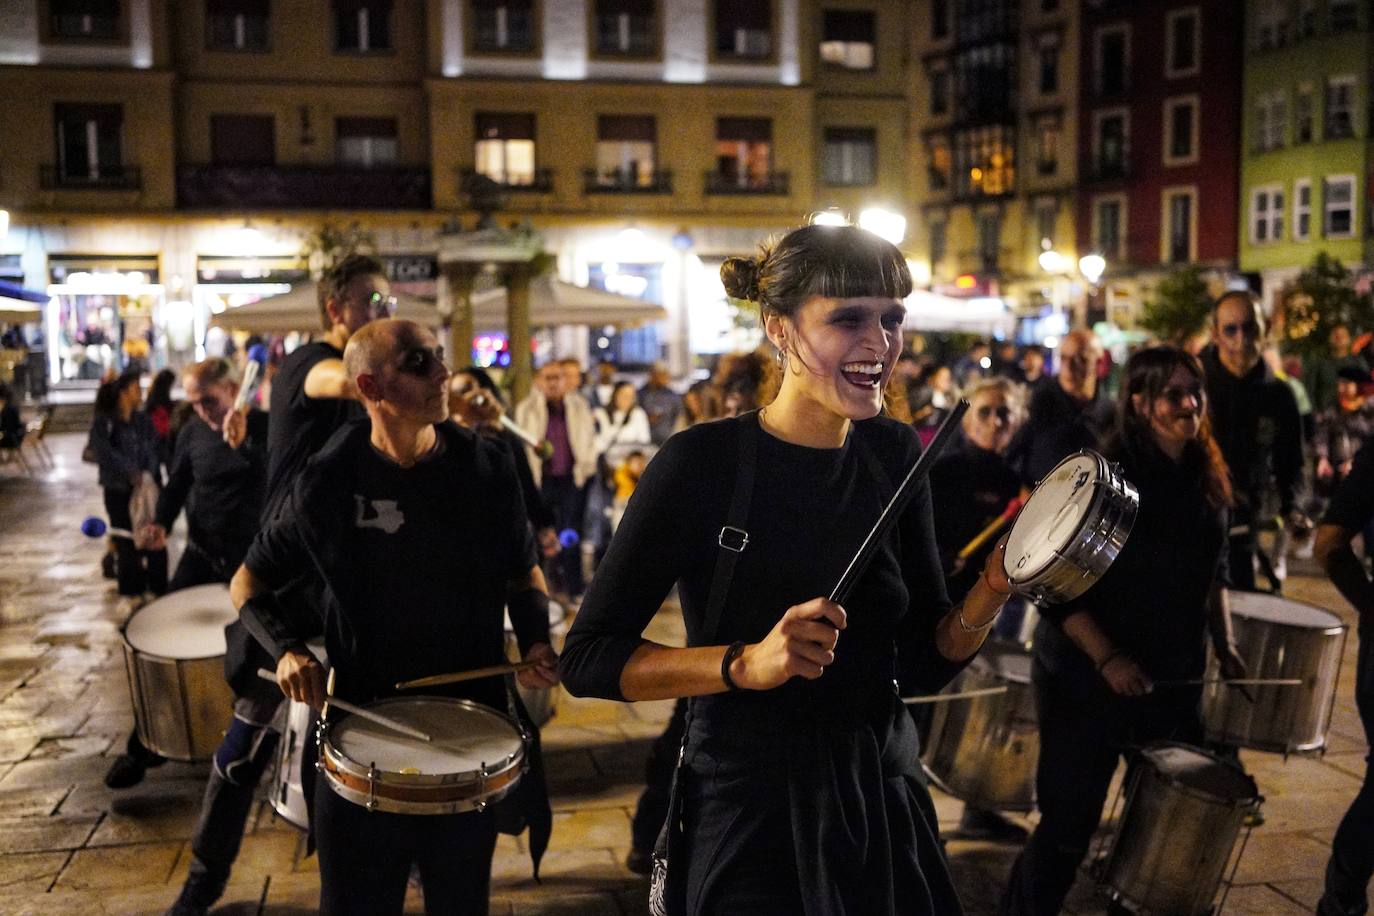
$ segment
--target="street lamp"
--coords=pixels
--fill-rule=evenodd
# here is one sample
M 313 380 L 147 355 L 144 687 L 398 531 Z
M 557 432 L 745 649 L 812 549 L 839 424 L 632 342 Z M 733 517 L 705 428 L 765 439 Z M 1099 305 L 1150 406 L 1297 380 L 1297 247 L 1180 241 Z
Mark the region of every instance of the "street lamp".
M 824 210 L 815 212 L 810 219 L 811 225 L 828 226 L 846 226 L 850 224 L 845 214 L 837 208 L 831 207 Z
M 907 219 L 901 214 L 875 207 L 863 210 L 860 214 L 858 224 L 861 228 L 865 229 L 895 245 L 899 245 L 905 237 Z
M 1079 259 L 1078 266 L 1080 272 L 1091 286 L 1096 286 L 1106 269 L 1106 259 L 1099 254 L 1093 253 L 1085 255 Z
M 1043 270 L 1051 274 L 1061 274 L 1067 271 L 1069 264 L 1069 259 L 1055 250 L 1050 249 L 1042 252 L 1038 258 L 1038 263 Z

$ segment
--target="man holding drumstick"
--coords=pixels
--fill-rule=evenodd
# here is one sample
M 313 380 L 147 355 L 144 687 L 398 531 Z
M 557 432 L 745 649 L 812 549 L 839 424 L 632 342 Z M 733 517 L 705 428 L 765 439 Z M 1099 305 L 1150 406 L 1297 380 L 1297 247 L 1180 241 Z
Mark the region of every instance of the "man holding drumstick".
M 432 334 L 412 322 L 377 321 L 353 335 L 344 353 L 344 369 L 361 397 L 372 424 L 349 425 L 300 475 L 275 520 L 258 537 L 230 587 L 248 629 L 276 660 L 277 681 L 286 695 L 320 709 L 326 699 L 324 669 L 303 645 L 307 634 L 281 612 L 271 591 L 306 565 L 314 568 L 326 585 L 324 613 L 326 644 L 341 698 L 364 704 L 391 694 L 399 681 L 503 662 L 503 604 L 508 606 L 524 658 L 539 664 L 518 674 L 527 687 L 551 687 L 557 682 L 556 655 L 549 643 L 546 590 L 510 456 L 475 434 L 447 422 L 447 373 Z M 410 866 L 419 865 L 429 910 L 485 913 L 495 829 L 492 811 L 447 815 L 403 815 L 368 811 L 343 799 L 324 782 L 316 786 L 314 824 L 320 858 L 322 913 L 400 913 Z M 490 677 L 454 687 L 454 693 L 500 710 L 506 694 L 501 680 Z

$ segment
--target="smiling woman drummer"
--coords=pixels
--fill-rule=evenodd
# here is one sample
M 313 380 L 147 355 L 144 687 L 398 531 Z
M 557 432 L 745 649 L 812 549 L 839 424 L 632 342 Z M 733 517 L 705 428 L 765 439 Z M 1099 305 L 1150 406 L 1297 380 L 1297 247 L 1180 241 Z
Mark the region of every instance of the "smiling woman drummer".
M 670 823 L 665 908 L 669 913 L 954 914 L 961 910 L 938 842 L 934 809 L 919 777 L 916 734 L 893 686 L 899 663 L 925 691 L 936 691 L 976 652 L 1009 591 L 998 550 L 964 603 L 952 610 L 945 592 L 931 516 L 929 487 L 923 483 L 842 607 L 820 596 L 827 595 L 921 449 L 912 427 L 878 415 L 897 356 L 911 277 L 896 247 L 857 227 L 809 226 L 794 231 L 753 259 L 731 258 L 721 268 L 727 293 L 758 304 L 783 372 L 778 397 L 761 411 L 694 427 L 669 438 L 643 475 L 567 640 L 562 672 L 570 692 L 624 701 L 693 697 Z M 690 647 L 671 649 L 640 635 L 676 582 Z

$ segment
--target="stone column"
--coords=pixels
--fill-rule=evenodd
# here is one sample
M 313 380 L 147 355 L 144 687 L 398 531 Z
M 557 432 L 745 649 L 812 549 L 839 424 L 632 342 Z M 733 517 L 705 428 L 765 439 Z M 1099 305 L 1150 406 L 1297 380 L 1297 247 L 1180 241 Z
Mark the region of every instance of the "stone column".
M 471 353 L 474 334 L 474 325 L 472 297 L 478 265 L 467 262 L 450 262 L 443 265 L 444 277 L 449 286 L 449 300 L 451 304 L 449 351 L 450 368 L 457 369 L 470 365 L 472 360 Z
M 518 404 L 530 392 L 532 381 L 532 363 L 530 345 L 530 284 L 533 275 L 530 263 L 517 263 L 505 266 L 504 277 L 507 294 L 507 333 L 511 356 L 510 374 L 512 404 Z

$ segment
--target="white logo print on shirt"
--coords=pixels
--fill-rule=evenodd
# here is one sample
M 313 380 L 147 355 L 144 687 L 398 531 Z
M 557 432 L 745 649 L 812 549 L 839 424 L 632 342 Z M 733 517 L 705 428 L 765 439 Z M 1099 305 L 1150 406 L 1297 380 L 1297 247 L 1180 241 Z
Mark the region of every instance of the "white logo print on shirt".
M 368 500 L 364 496 L 355 494 L 357 509 L 355 528 L 377 528 L 388 534 L 395 534 L 405 522 L 404 516 L 398 508 L 398 502 L 394 500 Z

